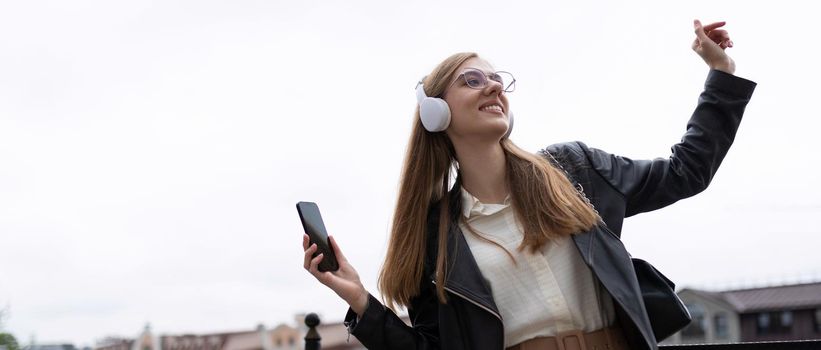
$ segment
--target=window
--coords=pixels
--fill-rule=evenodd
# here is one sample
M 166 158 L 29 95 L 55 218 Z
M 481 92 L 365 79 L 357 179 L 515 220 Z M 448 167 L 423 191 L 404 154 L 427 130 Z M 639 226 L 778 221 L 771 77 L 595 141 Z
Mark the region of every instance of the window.
M 768 313 L 760 313 L 757 317 L 757 334 L 765 334 L 769 332 L 770 328 L 770 314 Z
M 815 312 L 814 322 L 815 324 L 815 330 L 817 333 L 821 333 L 821 309 L 816 309 Z
M 685 328 L 681 331 L 682 337 L 693 338 L 705 338 L 705 316 L 703 308 L 697 304 L 685 305 L 690 312 L 692 318 L 692 322 Z
M 762 312 L 757 317 L 757 334 L 761 334 L 792 333 L 793 317 L 792 311 L 788 310 L 778 312 Z
M 791 311 L 783 311 L 781 314 L 781 320 L 780 324 L 781 328 L 791 328 L 793 321 L 793 316 Z
M 726 313 L 719 313 L 714 316 L 714 322 L 715 338 L 728 338 L 728 329 L 729 327 L 728 322 L 728 318 Z

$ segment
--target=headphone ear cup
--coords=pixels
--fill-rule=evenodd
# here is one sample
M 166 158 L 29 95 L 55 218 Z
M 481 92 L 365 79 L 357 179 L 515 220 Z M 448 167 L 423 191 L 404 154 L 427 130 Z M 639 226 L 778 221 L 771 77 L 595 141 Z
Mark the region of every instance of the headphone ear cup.
M 514 124 L 514 116 L 512 112 L 508 112 L 509 124 L 506 134 L 502 137 L 504 138 L 508 138 L 510 135 L 512 131 Z
M 446 130 L 449 125 L 451 119 L 451 115 L 449 107 L 443 99 L 437 98 L 425 97 L 419 104 L 420 118 L 425 129 L 431 132 L 438 132 Z

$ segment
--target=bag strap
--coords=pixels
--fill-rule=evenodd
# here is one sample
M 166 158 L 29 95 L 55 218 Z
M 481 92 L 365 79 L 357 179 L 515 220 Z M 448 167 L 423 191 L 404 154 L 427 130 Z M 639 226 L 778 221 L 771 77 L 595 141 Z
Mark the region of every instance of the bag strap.
M 548 157 L 550 162 L 555 166 L 562 170 L 566 177 L 571 183 L 577 191 L 578 195 L 592 208 L 599 218 L 601 223 L 603 223 L 601 216 L 596 208 L 592 203 L 585 193 L 583 187 L 566 169 L 553 155 L 552 153 L 545 148 L 540 151 L 540 152 Z
M 592 208 L 599 218 L 601 224 L 604 224 L 600 214 L 585 193 L 582 185 L 572 176 L 570 174 L 558 160 L 545 148 L 540 152 L 548 157 L 550 162 L 563 171 L 565 175 L 577 191 L 578 195 Z M 612 344 L 612 337 L 608 327 L 610 316 L 603 303 L 601 292 L 601 283 L 594 277 L 593 282 L 597 300 L 597 304 L 600 314 L 600 320 L 605 331 L 605 334 L 608 344 Z

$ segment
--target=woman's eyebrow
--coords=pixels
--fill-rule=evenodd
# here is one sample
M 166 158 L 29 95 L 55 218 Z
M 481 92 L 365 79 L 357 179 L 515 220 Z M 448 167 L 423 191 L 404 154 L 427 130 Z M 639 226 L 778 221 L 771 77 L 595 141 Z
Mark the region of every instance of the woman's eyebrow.
M 496 72 L 491 70 L 489 71 L 480 68 L 474 67 L 466 67 L 462 72 L 466 71 L 464 70 L 469 70 L 471 69 L 480 71 L 486 74 L 491 74 Z

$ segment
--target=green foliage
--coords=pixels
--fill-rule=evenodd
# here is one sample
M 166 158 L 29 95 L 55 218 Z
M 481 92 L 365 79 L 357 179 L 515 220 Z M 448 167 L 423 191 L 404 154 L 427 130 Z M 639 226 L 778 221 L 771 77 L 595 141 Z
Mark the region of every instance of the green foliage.
M 8 333 L 0 333 L 0 347 L 5 347 L 6 350 L 19 350 L 19 346 L 17 341 L 16 339 L 12 334 Z

